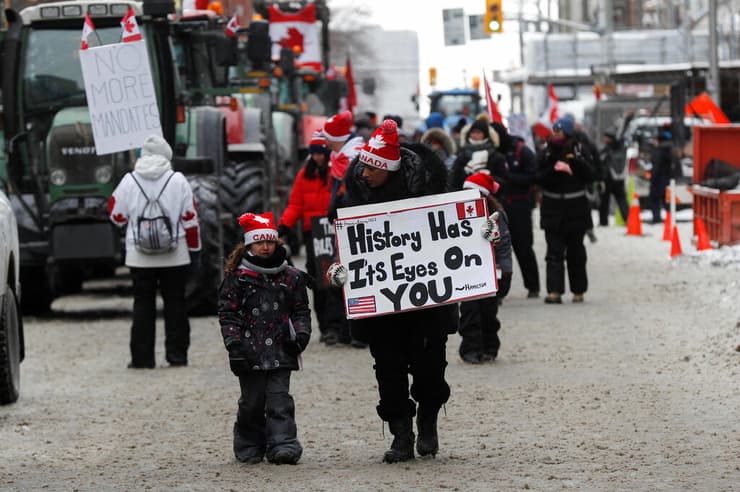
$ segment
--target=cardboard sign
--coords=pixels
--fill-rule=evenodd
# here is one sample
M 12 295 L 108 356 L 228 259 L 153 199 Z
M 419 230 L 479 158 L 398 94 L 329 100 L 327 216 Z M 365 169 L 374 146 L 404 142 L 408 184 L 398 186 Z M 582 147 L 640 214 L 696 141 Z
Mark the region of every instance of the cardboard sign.
M 324 274 L 332 263 L 337 260 L 335 245 L 335 233 L 330 221 L 327 217 L 312 217 L 311 222 L 312 243 L 314 254 L 314 260 L 315 272 L 317 272 L 316 287 L 325 289 L 330 287 L 330 283 Z
M 480 230 L 487 217 L 486 203 L 474 189 L 457 192 L 370 205 L 339 209 L 335 225 L 340 263 L 348 269 L 348 278 L 343 288 L 346 314 L 349 319 L 361 318 L 430 307 L 490 296 L 497 291 L 495 261 L 492 244 L 481 237 Z
M 147 136 L 153 134 L 162 135 L 156 95 L 144 40 L 96 47 L 79 52 L 92 128 L 97 154 L 101 155 L 140 147 Z

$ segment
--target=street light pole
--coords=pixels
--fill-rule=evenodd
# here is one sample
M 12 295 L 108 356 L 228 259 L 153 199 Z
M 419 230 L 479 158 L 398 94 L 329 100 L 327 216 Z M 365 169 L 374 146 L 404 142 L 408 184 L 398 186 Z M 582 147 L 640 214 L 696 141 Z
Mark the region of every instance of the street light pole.
M 709 69 L 710 75 L 711 85 L 709 89 L 710 94 L 717 105 L 721 107 L 721 91 L 720 74 L 718 58 L 717 14 L 717 0 L 709 0 L 709 59 L 710 65 Z

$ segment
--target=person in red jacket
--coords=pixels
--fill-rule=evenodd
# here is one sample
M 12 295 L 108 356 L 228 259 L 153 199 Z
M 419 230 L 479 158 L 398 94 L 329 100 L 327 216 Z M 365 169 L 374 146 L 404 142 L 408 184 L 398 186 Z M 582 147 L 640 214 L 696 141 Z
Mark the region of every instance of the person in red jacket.
M 301 219 L 303 228 L 303 239 L 306 246 L 306 270 L 311 277 L 316 278 L 315 252 L 312 237 L 311 218 L 327 216 L 331 197 L 331 185 L 329 163 L 331 151 L 322 132 L 318 131 L 313 134 L 309 147 L 309 156 L 303 168 L 298 172 L 285 210 L 279 222 L 278 230 L 281 237 L 286 237 Z M 315 309 L 321 335 L 321 341 L 331 346 L 339 341 L 342 329 L 342 323 L 346 323 L 341 303 L 332 303 L 326 289 L 316 282 L 313 288 Z

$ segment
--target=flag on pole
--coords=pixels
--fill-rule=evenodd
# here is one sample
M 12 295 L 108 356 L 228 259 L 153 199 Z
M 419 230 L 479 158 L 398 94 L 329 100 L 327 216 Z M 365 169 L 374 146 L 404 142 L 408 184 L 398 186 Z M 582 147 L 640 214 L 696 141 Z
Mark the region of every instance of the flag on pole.
M 503 119 L 501 113 L 500 113 L 496 103 L 493 99 L 488 81 L 484 71 L 484 83 L 486 102 L 489 118 L 491 122 L 497 122 L 503 124 Z
M 549 129 L 560 117 L 558 106 L 559 101 L 556 94 L 552 83 L 548 83 L 547 90 L 548 88 L 548 103 L 538 122 Z
M 236 14 L 235 14 L 228 22 L 225 28 L 225 32 L 227 36 L 231 38 L 236 36 L 237 32 L 240 27 L 238 18 Z
M 317 71 L 321 70 L 322 66 L 319 32 L 316 23 L 316 3 L 311 3 L 301 10 L 293 13 L 282 12 L 276 4 L 271 4 L 269 10 L 269 33 L 272 40 L 272 60 L 280 60 L 280 49 L 285 48 L 298 51 L 297 66 L 311 68 Z
M 142 36 L 138 24 L 136 20 L 134 11 L 132 7 L 129 7 L 127 14 L 121 19 L 122 35 L 122 42 L 130 42 L 142 40 Z
M 349 54 L 346 59 L 345 77 L 348 85 L 348 93 L 347 102 L 348 110 L 352 112 L 357 105 L 357 97 L 350 57 L 349 58 Z
M 95 27 L 89 14 L 87 13 L 84 20 L 83 28 L 82 32 L 80 49 L 85 50 L 89 48 L 88 37 L 95 31 Z

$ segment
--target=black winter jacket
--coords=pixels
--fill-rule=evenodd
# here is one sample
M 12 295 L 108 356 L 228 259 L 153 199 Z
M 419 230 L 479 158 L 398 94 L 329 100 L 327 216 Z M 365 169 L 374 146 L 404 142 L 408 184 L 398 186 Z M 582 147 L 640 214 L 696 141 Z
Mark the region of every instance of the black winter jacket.
M 219 291 L 218 311 L 223 339 L 231 359 L 245 359 L 252 370 L 269 370 L 281 368 L 298 369 L 297 358 L 284 351 L 284 344 L 291 339 L 291 323 L 295 333 L 311 333 L 310 312 L 304 274 L 284 263 L 279 267 L 269 269 L 258 267 L 245 259 L 235 272 L 226 274 Z
M 542 229 L 557 232 L 566 232 L 585 231 L 593 227 L 589 203 L 585 193 L 586 188 L 594 181 L 595 174 L 591 164 L 582 154 L 581 145 L 576 139 L 571 138 L 561 142 L 555 142 L 549 139 L 546 147 L 539 157 L 537 176 L 536 178 L 542 189 L 543 195 L 540 213 Z M 569 164 L 574 174 L 570 175 L 565 172 L 555 171 L 554 167 L 557 161 L 563 161 Z M 561 196 L 564 194 L 578 196 L 570 198 Z

